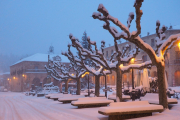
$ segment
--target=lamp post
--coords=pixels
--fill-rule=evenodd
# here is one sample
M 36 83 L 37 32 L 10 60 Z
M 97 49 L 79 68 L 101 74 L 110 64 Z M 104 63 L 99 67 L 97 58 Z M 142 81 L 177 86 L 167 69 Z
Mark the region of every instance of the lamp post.
M 22 74 L 21 86 L 21 90 L 23 93 L 24 89 L 24 80 L 23 80 L 25 76 L 26 75 Z
M 134 73 L 132 68 L 132 89 L 134 89 Z M 134 58 L 132 58 L 131 61 L 132 65 L 134 62 Z
M 90 96 L 89 87 L 89 73 L 88 76 L 88 96 Z
M 10 82 L 10 78 L 7 78 L 8 89 L 8 91 L 10 87 L 10 83 L 8 82 Z
M 105 76 L 105 95 L 107 99 L 107 86 L 106 75 Z

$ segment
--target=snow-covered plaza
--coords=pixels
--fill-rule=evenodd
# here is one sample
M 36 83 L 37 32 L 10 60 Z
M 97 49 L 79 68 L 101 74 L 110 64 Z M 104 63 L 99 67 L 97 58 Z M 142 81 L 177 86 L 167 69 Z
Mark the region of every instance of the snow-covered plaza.
M 180 2 L 168 1 L 149 1 L 141 0 L 115 1 L 87 1 L 78 0 L 72 1 L 53 1 L 33 2 L 24 1 L 15 2 L 11 0 L 0 2 L 0 15 L 2 19 L 0 22 L 0 120 L 124 120 L 128 119 L 135 120 L 180 120 L 180 35 L 179 16 L 178 12 Z M 80 36 L 80 31 L 84 31 L 83 36 Z M 49 51 L 45 49 L 51 44 Z M 56 47 L 58 52 L 54 51 L 54 44 Z M 16 56 L 16 54 L 23 54 L 23 56 Z M 107 32 L 99 32 L 103 30 Z
M 85 108 L 77 109 L 79 108 L 73 106 L 69 103 L 67 104 L 63 104 L 57 101 L 53 101 L 53 100 L 42 97 L 30 96 L 26 96 L 22 93 L 12 92 L 0 92 L 0 120 L 99 120 L 108 120 L 108 116 L 105 116 L 98 113 L 98 111 L 99 107 L 89 108 Z M 164 120 L 179 120 L 180 118 L 180 100 L 178 100 L 178 104 L 169 106 L 171 110 L 165 110 L 164 112 L 160 113 L 153 113 L 153 116 L 138 118 L 132 120 L 136 120 Z

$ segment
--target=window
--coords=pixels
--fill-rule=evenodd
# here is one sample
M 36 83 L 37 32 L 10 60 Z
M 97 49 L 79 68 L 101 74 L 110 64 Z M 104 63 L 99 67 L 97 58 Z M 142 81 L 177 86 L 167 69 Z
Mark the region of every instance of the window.
M 131 51 L 131 45 L 129 45 L 129 51 Z
M 122 47 L 122 51 L 124 51 L 124 47 Z
M 176 59 L 180 59 L 180 51 L 176 51 L 175 55 L 176 53 Z
M 35 66 L 36 71 L 38 68 L 38 66 Z
M 108 51 L 106 51 L 106 57 L 108 57 Z
M 147 55 L 143 55 L 142 58 L 143 62 L 147 61 Z
M 111 50 L 111 56 L 113 54 L 113 50 Z
M 35 71 L 38 71 L 38 66 L 35 66 Z
M 151 39 L 151 47 L 154 47 L 155 45 L 155 40 L 153 39 Z

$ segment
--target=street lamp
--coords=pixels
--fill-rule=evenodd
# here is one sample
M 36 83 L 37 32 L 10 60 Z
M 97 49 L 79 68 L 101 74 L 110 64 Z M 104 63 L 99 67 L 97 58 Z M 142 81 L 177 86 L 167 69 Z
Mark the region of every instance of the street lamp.
M 105 95 L 107 99 L 107 84 L 106 75 L 104 76 L 105 78 Z
M 23 80 L 25 77 L 25 75 L 23 73 L 22 76 L 23 78 L 21 81 L 21 90 L 23 93 L 24 89 L 24 80 Z
M 88 75 L 88 96 L 90 96 L 89 87 L 89 72 L 84 73 L 81 77 L 83 78 L 87 73 Z
M 106 75 L 104 76 L 105 80 L 105 95 L 107 99 L 107 84 Z M 106 71 L 106 69 L 103 70 Z
M 133 68 L 132 71 L 132 89 L 134 89 L 134 77 Z M 133 64 L 135 59 L 133 57 L 131 60 L 131 64 Z

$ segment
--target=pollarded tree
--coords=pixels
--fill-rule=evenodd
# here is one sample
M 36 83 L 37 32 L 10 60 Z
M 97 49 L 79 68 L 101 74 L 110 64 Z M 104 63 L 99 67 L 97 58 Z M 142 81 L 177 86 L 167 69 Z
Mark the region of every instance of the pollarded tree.
M 128 72 L 129 72 L 130 69 L 142 69 L 151 66 L 151 61 L 148 61 L 142 64 L 135 64 L 126 66 L 122 66 L 128 63 L 129 63 L 132 58 L 135 58 L 139 51 L 138 48 L 136 48 L 128 52 L 129 46 L 128 44 L 127 44 L 122 52 L 120 50 L 118 46 L 117 41 L 113 41 L 115 42 L 115 51 L 114 51 L 109 59 L 105 58 L 103 53 L 104 49 L 105 43 L 103 40 L 101 43 L 101 50 L 100 52 L 97 48 L 96 42 L 91 41 L 89 36 L 88 38 L 88 40 L 89 45 L 94 46 L 95 49 L 94 50 L 92 49 L 88 50 L 83 48 L 79 42 L 80 41 L 76 40 L 72 35 L 71 39 L 73 47 L 74 45 L 84 60 L 88 58 L 92 61 L 99 65 L 104 69 L 102 72 L 103 75 L 112 73 L 110 72 L 115 70 L 117 79 L 116 90 L 117 102 L 122 101 L 122 74 Z
M 48 74 L 48 77 L 52 77 L 56 80 L 61 81 L 65 81 L 66 82 L 65 86 L 66 84 L 65 88 L 65 92 L 69 91 L 68 90 L 68 84 L 67 86 L 68 82 L 67 84 L 69 77 L 67 76 L 62 75 L 64 74 L 59 74 L 59 72 L 57 72 L 56 67 L 52 64 L 51 63 L 55 62 L 50 60 L 48 61 L 52 62 L 48 65 L 48 68 L 45 64 L 45 68 Z
M 139 36 L 141 33 L 141 27 L 140 22 L 143 12 L 140 8 L 141 8 L 143 0 L 135 0 L 134 4 L 136 15 L 136 31 L 130 32 L 129 30 L 131 23 L 134 18 L 134 14 L 132 11 L 129 15 L 127 22 L 127 27 L 121 23 L 118 19 L 110 15 L 107 9 L 101 4 L 99 5 L 97 10 L 100 12 L 94 12 L 91 16 L 95 19 L 99 19 L 100 21 L 104 21 L 105 23 L 103 26 L 104 29 L 108 30 L 110 34 L 114 37 L 114 41 L 120 40 L 122 38 L 128 41 L 133 43 L 139 48 L 146 52 L 150 58 L 152 62 L 152 64 L 156 66 L 157 68 L 158 79 L 159 97 L 159 104 L 163 105 L 164 108 L 168 108 L 167 98 L 166 94 L 165 79 L 165 61 L 164 56 L 165 52 L 169 46 L 172 46 L 172 44 L 176 44 L 178 43 L 180 38 L 180 34 L 172 35 L 168 38 L 164 40 L 165 36 L 164 38 L 165 27 L 163 25 L 162 29 L 159 29 L 160 25 L 160 23 L 158 20 L 156 23 L 156 32 L 158 36 L 157 41 L 157 49 L 156 51 L 148 44 L 143 41 Z M 121 32 L 120 32 L 115 28 L 109 25 L 111 21 L 113 23 L 123 31 Z
M 51 73 L 51 76 L 57 80 L 60 79 L 60 80 L 63 79 L 72 79 L 77 81 L 77 93 L 75 94 L 80 95 L 81 83 L 80 81 L 81 77 L 86 71 L 81 65 L 75 62 L 76 56 L 74 56 L 70 49 L 71 45 L 68 45 L 68 52 L 62 52 L 62 55 L 64 55 L 69 58 L 71 65 L 70 63 L 69 67 L 66 67 L 65 64 L 60 64 L 56 62 L 52 61 L 53 65 L 54 66 L 51 66 L 49 70 L 48 70 L 46 66 L 46 69 Z M 56 70 L 59 70 L 61 74 L 58 74 L 60 73 Z
M 106 71 L 105 73 L 104 69 L 106 69 L 99 64 L 94 61 L 90 60 L 88 64 L 84 62 L 87 60 L 85 59 L 90 59 L 84 56 L 86 55 L 82 54 L 81 49 L 81 48 L 85 50 L 85 51 L 89 51 L 93 52 L 92 48 L 90 46 L 90 49 L 88 50 L 84 48 L 83 47 L 80 43 L 78 39 L 77 39 L 71 34 L 70 33 L 69 38 L 70 38 L 72 42 L 72 46 L 76 48 L 78 52 L 78 56 L 75 60 L 78 65 L 82 65 L 83 68 L 87 70 L 86 71 L 94 75 L 95 77 L 95 96 L 99 97 L 100 81 L 99 83 L 100 79 L 100 76 L 104 76 L 104 75 L 112 73 L 110 72 L 112 71 Z M 97 45 L 95 49 L 100 53 L 102 52 L 98 50 L 97 49 Z M 81 46 L 80 48 L 76 46 L 77 45 L 73 43 L 77 43 L 80 47 Z M 91 46 L 91 44 L 88 45 Z

